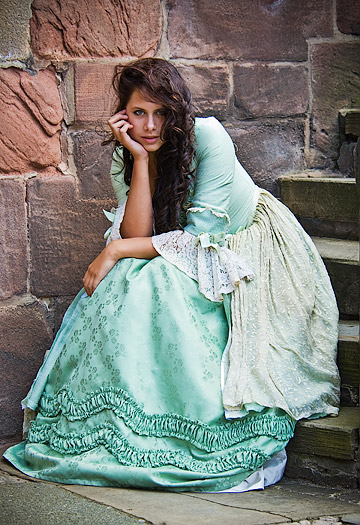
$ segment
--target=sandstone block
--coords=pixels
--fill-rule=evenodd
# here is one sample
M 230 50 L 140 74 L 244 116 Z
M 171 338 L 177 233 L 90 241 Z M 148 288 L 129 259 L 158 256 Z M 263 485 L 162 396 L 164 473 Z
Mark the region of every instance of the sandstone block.
M 10 298 L 12 295 L 26 292 L 28 263 L 27 246 L 27 227 L 25 201 L 25 183 L 21 180 L 9 180 L 1 179 L 0 184 L 0 243 L 1 247 L 0 254 L 0 299 Z
M 304 114 L 307 109 L 309 98 L 309 94 L 306 71 L 304 67 L 277 66 L 264 64 L 260 64 L 252 66 L 235 66 L 234 71 L 234 96 L 235 114 L 241 119 L 272 116 L 287 116 Z
M 304 162 L 303 152 L 304 148 L 304 134 L 303 123 L 294 121 L 284 122 L 265 122 L 234 122 L 226 126 L 237 148 L 237 155 L 239 160 L 258 185 L 277 195 L 278 191 L 277 178 L 289 171 L 297 171 L 303 168 Z
M 322 154 L 323 163 L 329 162 L 328 159 L 335 161 L 339 154 L 339 137 L 338 114 L 339 110 L 344 107 L 355 107 L 360 105 L 360 63 L 359 59 L 360 51 L 360 42 L 355 42 L 347 43 L 324 43 L 315 45 L 312 58 L 312 82 L 313 104 L 311 139 L 312 145 Z
M 31 0 L 2 0 L 0 14 L 0 32 L 1 36 L 0 45 L 0 60 L 8 63 L 18 61 L 27 61 L 30 57 L 29 34 L 29 22 L 31 15 Z
M 205 117 L 208 116 L 215 116 L 221 120 L 226 118 L 228 106 L 229 90 L 229 72 L 226 66 L 209 67 L 189 66 L 178 66 L 178 70 L 186 82 L 191 92 L 196 115 Z
M 49 309 L 51 313 L 52 320 L 54 328 L 54 336 L 59 329 L 64 315 L 67 309 L 70 305 L 74 298 L 73 296 L 64 296 L 62 297 L 55 297 L 50 300 Z
M 50 70 L 43 70 L 33 76 L 26 72 L 10 68 L 5 70 L 0 70 L 0 98 L 2 109 L 0 116 L 0 170 L 6 173 L 17 173 L 26 172 L 58 165 L 60 161 L 60 133 L 63 114 L 55 74 Z
M 33 15 L 30 26 L 32 44 L 32 48 L 39 57 L 61 60 L 71 57 L 138 56 L 153 55 L 157 47 L 161 33 L 161 17 L 160 0 L 144 0 L 140 3 L 136 0 L 95 0 L 91 2 L 87 0 L 65 0 L 61 2 L 54 0 L 34 0 L 32 4 Z
M 112 80 L 114 72 L 114 66 L 110 64 L 82 63 L 75 64 L 75 96 L 76 120 L 80 122 L 106 122 L 114 112 L 115 106 L 115 93 L 112 88 Z
M 79 201 L 76 195 L 74 179 L 68 175 L 58 177 L 44 177 L 30 180 L 28 190 L 30 239 L 31 259 L 31 269 L 30 278 L 31 292 L 36 296 L 50 297 L 76 294 L 82 286 L 82 278 L 90 262 L 98 255 L 105 245 L 103 235 L 109 224 L 102 212 L 102 208 L 111 208 L 111 202 L 96 203 L 89 201 Z
M 94 131 L 88 131 L 84 132 L 76 132 L 72 134 L 74 145 L 75 162 L 77 169 L 77 173 L 80 183 L 80 190 L 82 198 L 91 199 L 115 198 L 109 175 L 113 148 L 112 144 L 105 146 L 101 145 L 104 135 Z
M 360 35 L 360 2 L 354 2 L 351 0 L 337 0 L 336 4 L 337 24 L 338 29 L 343 33 L 347 34 Z
M 0 307 L 0 382 L 1 386 L 0 405 L 1 412 L 0 439 L 8 439 L 13 436 L 21 436 L 22 426 L 22 412 L 20 404 L 27 392 L 42 362 L 45 351 L 50 347 L 52 340 L 52 332 L 48 322 L 46 308 L 35 302 L 34 303 L 9 307 Z
M 251 0 L 225 0 L 220 3 L 216 0 L 204 0 L 180 2 L 173 0 L 169 1 L 168 35 L 171 55 L 175 58 L 210 58 L 280 60 L 307 60 L 307 38 L 312 37 L 329 36 L 333 35 L 332 20 L 332 4 L 324 0 L 315 3 L 311 0 L 303 0 L 299 2 L 291 2 L 262 0 L 255 2 Z

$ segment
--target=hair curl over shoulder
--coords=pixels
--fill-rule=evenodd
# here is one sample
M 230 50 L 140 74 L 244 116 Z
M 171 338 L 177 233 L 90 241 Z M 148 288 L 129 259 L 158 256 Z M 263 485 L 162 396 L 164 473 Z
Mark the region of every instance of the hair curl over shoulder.
M 161 132 L 161 137 L 164 143 L 156 153 L 157 178 L 153 201 L 155 228 L 157 234 L 180 228 L 180 215 L 187 197 L 193 177 L 192 163 L 195 155 L 194 136 L 194 117 L 191 102 L 191 94 L 184 81 L 175 67 L 164 59 L 156 58 L 142 58 L 125 66 L 116 68 L 113 80 L 113 85 L 118 97 L 117 112 L 125 108 L 134 91 L 139 90 L 145 99 L 163 106 L 165 111 L 165 119 Z M 133 165 L 133 160 L 129 151 L 123 147 L 124 167 L 125 171 L 124 178 L 126 184 L 130 185 Z

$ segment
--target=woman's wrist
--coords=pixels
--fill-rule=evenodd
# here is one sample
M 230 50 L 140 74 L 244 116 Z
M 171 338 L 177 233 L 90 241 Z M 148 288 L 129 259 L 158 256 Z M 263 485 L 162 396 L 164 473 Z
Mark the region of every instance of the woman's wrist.
M 111 260 L 115 263 L 120 259 L 132 257 L 137 258 L 152 259 L 158 255 L 152 244 L 152 236 L 147 237 L 136 237 L 114 240 L 105 248 L 108 250 L 108 254 Z
M 144 152 L 142 152 L 137 154 L 133 154 L 134 164 L 139 165 L 144 165 L 147 167 L 148 167 L 149 161 L 149 156 L 148 152 L 144 149 Z
M 123 239 L 115 239 L 108 244 L 106 248 L 109 258 L 116 263 L 116 262 L 124 257 L 123 251 L 122 248 L 122 243 Z

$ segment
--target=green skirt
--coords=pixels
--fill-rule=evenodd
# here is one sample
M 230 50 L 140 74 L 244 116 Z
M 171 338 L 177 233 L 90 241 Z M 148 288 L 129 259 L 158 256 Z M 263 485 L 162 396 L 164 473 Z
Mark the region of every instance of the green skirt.
M 35 478 L 72 484 L 131 487 L 180 491 L 220 491 L 238 485 L 284 447 L 293 434 L 294 420 L 279 408 L 266 408 L 259 412 L 251 411 L 244 417 L 231 420 L 225 420 L 220 380 L 222 355 L 227 343 L 229 331 L 226 303 L 211 302 L 199 293 L 197 283 L 162 257 L 151 260 L 125 259 L 118 262 L 89 299 L 82 289 L 69 308 L 52 347 L 25 401 L 25 406 L 37 411 L 37 417 L 31 424 L 26 441 L 7 450 L 4 457 L 23 472 Z

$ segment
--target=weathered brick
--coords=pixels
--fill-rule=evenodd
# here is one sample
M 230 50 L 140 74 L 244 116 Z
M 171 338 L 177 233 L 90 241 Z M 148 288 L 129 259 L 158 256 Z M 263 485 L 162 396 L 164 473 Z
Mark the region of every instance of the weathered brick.
M 187 83 L 191 92 L 195 111 L 198 116 L 215 116 L 220 119 L 225 119 L 227 114 L 229 91 L 229 72 L 227 66 L 208 66 L 204 67 L 187 65 L 188 66 L 178 66 L 179 72 Z
M 27 61 L 30 57 L 29 34 L 29 22 L 31 15 L 31 0 L 2 0 L 0 14 L 0 32 L 1 36 L 0 43 L 0 60 L 8 63 L 16 61 Z
M 32 4 L 33 15 L 30 26 L 32 44 L 32 48 L 37 55 L 44 58 L 51 58 L 60 60 L 72 57 L 139 56 L 146 55 L 153 55 L 159 41 L 161 33 L 161 18 L 160 0 L 144 0 L 140 3 L 136 0 L 119 0 L 115 2 L 111 0 L 64 0 L 60 3 L 56 0 L 34 0 Z
M 60 133 L 63 114 L 55 74 L 50 70 L 43 70 L 32 76 L 26 72 L 10 68 L 0 70 L 0 98 L 2 109 L 0 116 L 0 170 L 6 173 L 21 173 L 52 166 L 57 166 L 60 161 Z
M 338 114 L 339 110 L 344 107 L 354 107 L 360 105 L 360 42 L 339 43 L 324 43 L 314 45 L 312 56 L 312 86 L 313 102 L 311 144 L 318 150 L 319 154 L 315 154 L 314 165 L 329 165 L 337 159 L 339 154 L 339 137 Z
M 110 208 L 112 203 L 87 201 L 79 201 L 76 197 L 74 178 L 67 176 L 59 177 L 42 177 L 30 180 L 28 189 L 30 245 L 31 255 L 31 271 L 30 278 L 31 290 L 35 295 L 48 297 L 76 294 L 82 286 L 82 278 L 89 264 L 100 252 L 104 246 L 103 234 L 110 224 L 103 215 L 102 208 Z
M 74 145 L 75 162 L 77 169 L 77 173 L 80 183 L 80 187 L 81 197 L 93 199 L 114 198 L 114 194 L 109 176 L 113 146 L 112 144 L 105 146 L 100 145 L 105 136 L 95 131 L 86 131 L 84 132 L 76 132 L 72 134 Z
M 116 100 L 115 93 L 112 88 L 112 80 L 114 72 L 114 65 L 110 64 L 85 63 L 81 62 L 75 65 L 75 98 L 76 120 L 80 122 L 106 122 L 114 112 L 115 100 Z
M 52 340 L 52 332 L 48 322 L 46 308 L 38 303 L 34 303 L 9 307 L 0 307 L 0 382 L 1 386 L 0 405 L 1 414 L 0 433 L 0 439 L 4 440 L 16 435 L 20 435 L 22 427 L 22 413 L 20 402 L 25 396 L 42 362 L 45 351 L 50 347 Z
M 352 0 L 337 0 L 336 3 L 337 25 L 338 29 L 343 33 L 347 34 L 360 35 L 360 3 Z
M 306 70 L 303 66 L 299 67 L 279 66 L 263 64 L 256 64 L 258 65 L 248 66 L 239 65 L 234 67 L 234 96 L 235 114 L 240 118 L 247 118 L 273 116 L 286 116 L 304 114 L 307 110 L 309 98 L 309 93 Z
M 22 180 L 2 179 L 0 182 L 0 244 L 1 248 L 0 253 L 0 299 L 8 298 L 15 294 L 26 292 L 28 263 L 27 246 L 27 230 L 25 200 L 25 185 Z
M 258 185 L 277 195 L 279 191 L 277 181 L 278 177 L 290 171 L 298 171 L 304 167 L 304 127 L 302 122 L 290 121 L 285 121 L 266 122 L 239 122 L 227 124 L 226 127 L 237 147 L 237 155 L 240 161 Z
M 333 35 L 332 20 L 332 5 L 328 0 L 292 2 L 262 0 L 255 2 L 251 0 L 224 0 L 220 3 L 216 0 L 190 0 L 179 2 L 175 0 L 170 0 L 169 5 L 168 37 L 172 57 L 199 58 L 253 59 L 270 60 L 307 60 L 307 38 L 312 37 L 329 36 Z

